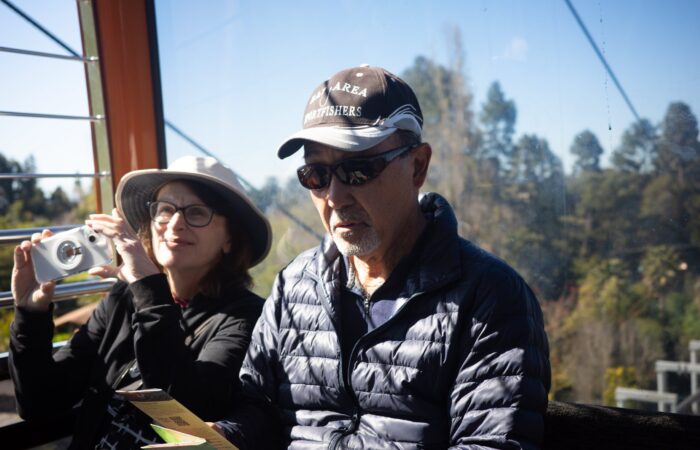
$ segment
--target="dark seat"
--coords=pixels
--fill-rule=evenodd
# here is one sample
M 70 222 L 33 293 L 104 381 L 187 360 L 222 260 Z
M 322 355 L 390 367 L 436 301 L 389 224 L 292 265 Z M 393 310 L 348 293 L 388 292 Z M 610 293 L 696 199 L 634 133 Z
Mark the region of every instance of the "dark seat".
M 71 435 L 74 428 L 75 421 L 77 414 L 77 409 L 74 409 L 69 412 L 56 417 L 48 417 L 36 420 L 28 421 L 23 421 L 0 427 L 0 447 L 4 450 L 25 449 L 53 442 Z
M 647 450 L 700 450 L 700 416 L 644 411 L 632 409 L 607 407 L 559 402 L 554 401 L 549 404 L 545 420 L 544 450 Z
M 630 409 L 605 407 L 552 401 L 549 405 L 545 420 L 544 450 L 700 450 L 700 416 L 653 412 Z M 74 413 L 50 420 L 22 422 L 0 428 L 0 441 L 3 449 L 27 448 L 54 440 L 69 435 L 73 429 Z

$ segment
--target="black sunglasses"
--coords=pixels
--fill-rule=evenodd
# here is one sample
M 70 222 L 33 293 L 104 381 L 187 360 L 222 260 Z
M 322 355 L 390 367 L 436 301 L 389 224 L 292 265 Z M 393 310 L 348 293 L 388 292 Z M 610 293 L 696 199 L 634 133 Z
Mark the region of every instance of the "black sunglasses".
M 388 165 L 394 159 L 408 152 L 421 144 L 409 144 L 375 155 L 367 157 L 348 158 L 331 165 L 318 163 L 307 164 L 297 168 L 297 175 L 302 186 L 311 190 L 327 188 L 331 180 L 331 175 L 335 175 L 340 182 L 347 185 L 356 186 L 364 184 L 377 177 Z

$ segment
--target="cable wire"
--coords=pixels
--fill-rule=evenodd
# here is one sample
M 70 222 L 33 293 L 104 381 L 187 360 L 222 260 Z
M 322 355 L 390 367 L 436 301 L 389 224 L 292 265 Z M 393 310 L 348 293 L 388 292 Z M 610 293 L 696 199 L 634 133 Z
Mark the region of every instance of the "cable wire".
M 587 39 L 613 81 L 637 121 L 641 120 L 636 110 L 613 71 L 606 59 L 599 49 L 579 15 L 570 0 L 564 0 Z

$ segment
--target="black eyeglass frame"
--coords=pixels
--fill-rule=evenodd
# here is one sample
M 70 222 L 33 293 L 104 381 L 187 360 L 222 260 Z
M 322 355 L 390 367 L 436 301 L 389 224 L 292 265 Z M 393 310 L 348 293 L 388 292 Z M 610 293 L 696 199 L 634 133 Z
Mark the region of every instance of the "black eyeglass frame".
M 179 207 L 171 202 L 163 200 L 157 200 L 155 201 L 150 201 L 146 203 L 151 220 L 156 223 L 161 225 L 165 225 L 169 223 L 174 215 L 181 211 L 185 221 L 190 227 L 201 228 L 208 226 L 212 222 L 214 214 L 216 213 L 216 209 L 204 204 L 192 204 L 181 207 Z M 196 207 L 203 208 L 209 212 L 209 218 L 205 224 L 192 224 L 188 218 L 187 210 L 192 207 Z M 152 208 L 159 203 L 165 203 L 173 207 L 174 209 L 171 219 L 166 222 L 157 221 L 154 215 L 156 211 Z
M 384 171 L 391 161 L 422 145 L 422 143 L 413 143 L 391 149 L 375 155 L 365 157 L 365 156 L 344 159 L 333 164 L 313 163 L 302 165 L 297 170 L 297 174 L 300 184 L 305 188 L 311 190 L 318 190 L 326 188 L 330 185 L 332 173 L 341 183 L 351 186 L 358 186 L 363 185 L 376 178 Z M 316 187 L 310 187 L 307 180 L 311 178 L 315 172 L 319 179 L 320 186 Z M 357 177 L 356 172 L 361 172 L 363 177 Z M 339 174 L 338 169 L 342 169 L 342 175 Z M 372 171 L 373 173 L 363 173 L 365 171 Z

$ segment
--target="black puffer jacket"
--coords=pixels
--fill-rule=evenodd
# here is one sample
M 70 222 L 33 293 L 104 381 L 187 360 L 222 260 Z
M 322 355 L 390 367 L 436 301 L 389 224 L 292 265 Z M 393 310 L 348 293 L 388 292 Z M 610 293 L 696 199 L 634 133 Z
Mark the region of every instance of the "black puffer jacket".
M 349 367 L 342 367 L 339 314 L 341 257 L 329 238 L 321 246 L 300 255 L 280 273 L 258 323 L 241 374 L 245 392 L 261 404 L 272 403 L 280 414 L 283 445 L 291 449 L 349 448 L 354 449 L 534 449 L 540 446 L 550 378 L 548 348 L 540 306 L 528 286 L 507 264 L 457 236 L 455 215 L 445 200 L 434 193 L 423 197 L 420 204 L 429 221 L 427 244 L 410 271 L 404 289 L 396 303 L 396 312 L 386 323 L 359 339 L 349 358 Z M 244 449 L 271 447 L 272 421 L 254 413 L 255 407 L 239 408 L 223 426 L 230 439 Z
M 161 388 L 206 420 L 216 420 L 222 416 L 230 404 L 232 396 L 239 387 L 237 376 L 250 340 L 252 329 L 262 309 L 263 299 L 245 289 L 230 290 L 219 299 L 196 295 L 184 311 L 173 301 L 165 275 L 150 276 L 129 285 L 120 281 L 99 304 L 87 323 L 71 338 L 69 342 L 52 356 L 53 321 L 49 312 L 31 312 L 18 307 L 11 328 L 10 373 L 14 382 L 20 416 L 26 419 L 57 416 L 82 400 L 72 448 L 92 448 L 104 416 L 108 400 L 112 397 L 114 384 L 136 358 L 144 388 Z

